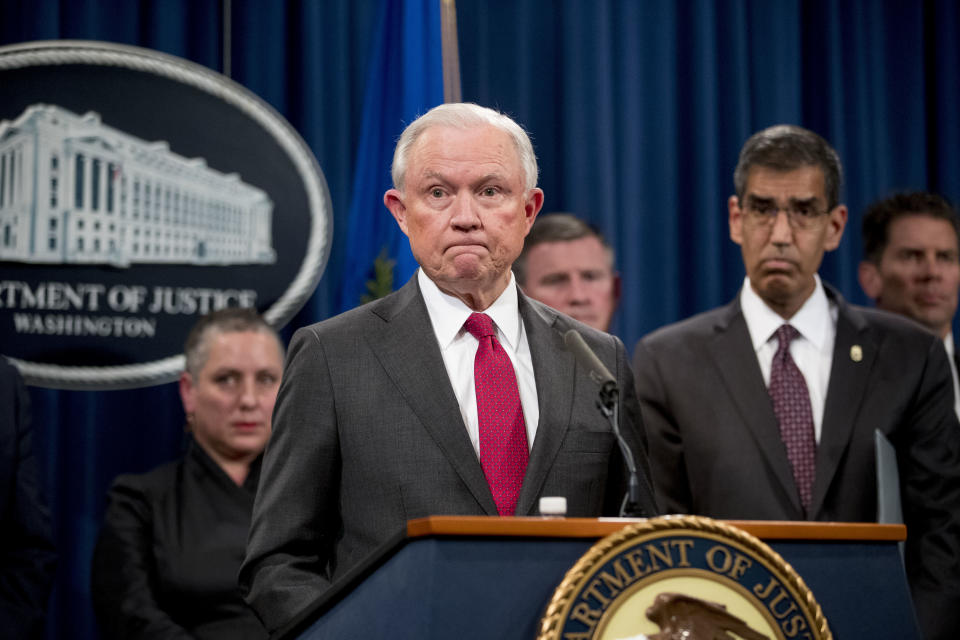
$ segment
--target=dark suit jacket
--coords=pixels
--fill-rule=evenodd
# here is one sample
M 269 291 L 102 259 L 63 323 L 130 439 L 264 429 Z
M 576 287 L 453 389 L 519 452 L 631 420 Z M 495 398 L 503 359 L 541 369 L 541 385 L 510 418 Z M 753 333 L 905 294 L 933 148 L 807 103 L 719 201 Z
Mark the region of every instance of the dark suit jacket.
M 960 603 L 960 430 L 953 408 L 951 375 L 942 342 L 913 323 L 898 316 L 846 304 L 839 294 L 827 287 L 827 295 L 839 306 L 835 346 L 816 461 L 816 473 L 809 519 L 827 521 L 877 521 L 877 502 L 874 429 L 882 431 L 897 449 L 904 515 L 908 530 L 906 562 L 921 620 L 929 633 L 939 615 L 957 620 Z M 799 520 L 804 517 L 772 406 L 737 298 L 733 303 L 657 331 L 641 340 L 635 353 L 636 380 L 648 436 L 652 475 L 658 501 L 665 512 L 692 513 L 727 519 Z M 930 602 L 952 603 L 952 612 L 928 610 Z M 852 356 L 855 344 L 860 346 L 861 361 Z
M 238 593 L 236 575 L 243 558 L 261 460 L 255 459 L 242 486 L 238 486 L 201 446 L 192 441 L 184 457 L 162 465 L 146 473 L 118 475 L 110 488 L 107 509 L 91 562 L 91 596 L 103 640 L 264 640 L 268 635 Z
M 415 276 L 399 292 L 324 322 L 298 330 L 292 338 L 274 415 L 274 432 L 266 451 L 240 585 L 270 631 L 277 629 L 314 600 L 339 576 L 404 527 L 408 519 L 436 515 L 497 515 L 497 510 L 477 456 L 470 442 Z M 625 487 L 619 454 L 608 424 L 595 407 L 598 389 L 562 345 L 562 332 L 576 327 L 621 384 L 621 426 L 644 470 L 646 457 L 632 377 L 623 345 L 617 338 L 591 329 L 521 294 L 519 304 L 534 365 L 540 417 L 516 511 L 517 515 L 534 515 L 541 496 L 566 496 L 569 516 L 616 515 Z M 644 507 L 653 516 L 655 509 L 649 489 Z
M 37 468 L 32 452 L 29 407 L 29 399 L 22 380 L 14 367 L 0 356 L 0 631 L 0 636 L 12 638 L 39 638 L 54 577 L 55 554 L 49 513 L 41 497 Z

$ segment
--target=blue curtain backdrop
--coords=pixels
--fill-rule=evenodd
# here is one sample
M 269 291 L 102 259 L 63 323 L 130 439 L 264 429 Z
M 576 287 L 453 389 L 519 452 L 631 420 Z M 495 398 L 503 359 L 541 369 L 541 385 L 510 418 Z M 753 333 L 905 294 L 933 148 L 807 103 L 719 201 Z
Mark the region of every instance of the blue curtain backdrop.
M 864 301 L 855 277 L 860 252 L 859 217 L 866 203 L 897 188 L 928 188 L 960 202 L 960 10 L 955 0 L 779 0 L 458 0 L 457 7 L 463 98 L 507 111 L 532 132 L 546 197 L 545 210 L 574 210 L 597 225 L 612 240 L 624 283 L 624 300 L 613 329 L 629 346 L 649 330 L 730 300 L 744 275 L 737 247 L 728 239 L 725 202 L 732 189 L 732 172 L 739 147 L 753 130 L 784 121 L 815 129 L 835 144 L 846 167 L 845 199 L 852 213 L 843 244 L 826 262 L 821 273 L 850 299 Z M 328 180 L 335 216 L 332 254 L 318 290 L 285 331 L 335 314 L 345 277 L 355 169 L 363 135 L 364 111 L 385 2 L 373 0 L 287 1 L 232 0 L 231 7 L 232 76 L 284 113 L 315 152 Z M 178 455 L 182 440 L 182 413 L 174 384 L 140 390 L 109 392 L 63 392 L 33 389 L 37 453 L 53 508 L 61 557 L 47 637 L 97 638 L 89 601 L 89 560 L 111 479 L 118 473 L 143 471 Z M 55 38 L 106 40 L 154 48 L 222 71 L 223 6 L 220 0 L 0 0 L 0 44 Z M 399 103 L 395 85 L 384 84 L 382 102 Z
M 371 268 L 378 256 L 393 263 L 394 284 L 405 282 L 418 269 L 408 241 L 391 216 L 384 215 L 383 193 L 392 186 L 390 171 L 395 143 L 405 126 L 421 114 L 444 101 L 440 5 L 438 0 L 386 0 L 374 38 L 373 55 L 368 73 L 362 123 L 349 212 L 344 271 L 339 284 L 338 311 L 345 311 L 358 305 L 369 292 L 365 284 L 372 279 Z
M 819 132 L 837 147 L 846 169 L 845 199 L 852 213 L 842 246 L 826 260 L 822 273 L 850 299 L 864 301 L 856 281 L 861 211 L 873 199 L 898 188 L 936 188 L 956 203 L 960 195 L 960 124 L 957 117 L 960 11 L 955 1 L 934 2 L 854 0 L 780 1 L 707 0 L 616 2 L 501 0 L 486 3 L 458 2 L 464 97 L 511 112 L 533 133 L 546 197 L 544 211 L 569 209 L 590 219 L 611 238 L 624 281 L 624 301 L 612 328 L 629 346 L 652 329 L 730 300 L 744 275 L 738 247 L 728 240 L 726 209 L 737 152 L 750 133 L 776 123 L 797 123 Z

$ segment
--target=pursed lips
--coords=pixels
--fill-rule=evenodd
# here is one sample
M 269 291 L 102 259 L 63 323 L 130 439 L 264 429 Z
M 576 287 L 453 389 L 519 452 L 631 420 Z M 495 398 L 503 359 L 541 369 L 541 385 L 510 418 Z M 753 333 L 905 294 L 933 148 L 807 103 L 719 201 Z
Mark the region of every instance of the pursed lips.
M 464 249 L 477 248 L 487 249 L 486 244 L 478 240 L 462 240 L 451 243 L 447 246 L 446 250 Z
M 792 270 L 798 267 L 795 261 L 782 257 L 765 258 L 761 263 L 761 266 L 768 271 L 781 271 Z

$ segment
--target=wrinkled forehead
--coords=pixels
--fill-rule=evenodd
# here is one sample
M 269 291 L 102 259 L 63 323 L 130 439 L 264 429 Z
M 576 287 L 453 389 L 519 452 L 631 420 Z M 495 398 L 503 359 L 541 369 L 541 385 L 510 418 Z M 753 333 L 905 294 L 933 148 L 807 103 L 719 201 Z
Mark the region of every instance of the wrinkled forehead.
M 826 203 L 825 178 L 821 168 L 814 165 L 806 165 L 794 169 L 784 170 L 758 165 L 751 168 L 748 174 L 745 186 L 745 197 L 768 199 L 779 202 L 804 201 L 816 199 Z
M 514 175 L 518 175 L 522 178 L 522 169 L 519 151 L 510 135 L 502 129 L 488 124 L 466 126 L 438 125 L 427 127 L 417 138 L 412 145 L 407 169 L 408 177 L 413 175 L 411 171 L 421 172 L 426 169 L 433 170 L 434 164 L 455 162 L 482 165 L 497 165 Z
M 612 250 L 604 246 L 596 236 L 586 236 L 569 240 L 552 240 L 539 242 L 529 249 L 527 258 L 528 268 L 532 270 L 539 267 L 545 270 L 556 271 L 577 271 L 600 270 L 607 272 L 612 272 L 613 260 Z
M 953 225 L 947 220 L 922 213 L 911 213 L 902 215 L 892 220 L 888 227 L 888 246 L 907 247 L 922 249 L 947 250 L 956 252 L 958 248 L 957 232 Z

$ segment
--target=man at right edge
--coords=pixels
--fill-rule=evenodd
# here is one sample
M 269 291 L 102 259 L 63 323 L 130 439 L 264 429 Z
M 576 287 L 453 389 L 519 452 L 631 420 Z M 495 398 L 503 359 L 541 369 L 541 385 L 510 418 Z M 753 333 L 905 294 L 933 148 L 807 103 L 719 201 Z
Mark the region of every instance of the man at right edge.
M 662 329 L 640 340 L 635 353 L 636 382 L 648 435 L 651 470 L 658 502 L 666 513 L 691 513 L 726 519 L 876 521 L 878 504 L 874 432 L 881 431 L 896 448 L 904 519 L 908 528 L 905 566 L 921 628 L 927 640 L 956 639 L 960 633 L 960 426 L 954 413 L 950 372 L 942 341 L 905 318 L 849 304 L 817 275 L 824 253 L 838 247 L 847 219 L 847 208 L 838 201 L 842 170 L 836 152 L 819 135 L 799 127 L 780 125 L 753 134 L 742 149 L 734 178 L 736 193 L 728 199 L 730 238 L 740 246 L 747 276 L 738 296 L 729 304 Z

